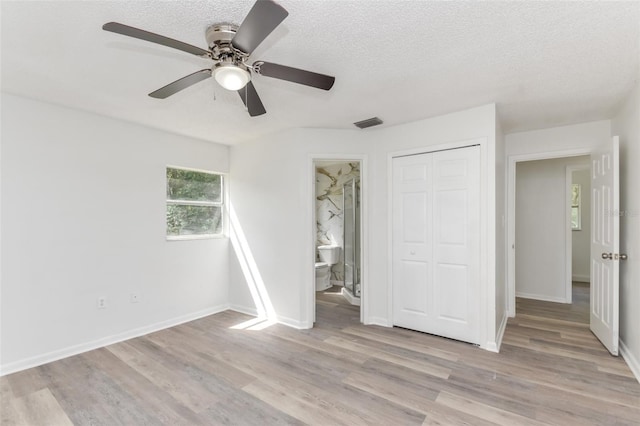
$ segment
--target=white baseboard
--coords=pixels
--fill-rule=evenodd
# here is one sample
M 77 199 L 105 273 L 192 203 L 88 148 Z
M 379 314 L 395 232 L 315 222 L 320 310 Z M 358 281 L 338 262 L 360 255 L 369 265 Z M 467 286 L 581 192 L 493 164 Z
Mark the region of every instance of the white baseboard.
M 588 275 L 579 275 L 575 274 L 577 275 L 572 275 L 572 281 L 581 282 L 590 283 L 590 276 Z
M 313 327 L 305 321 L 301 321 L 294 319 L 282 316 L 277 316 L 276 322 L 297 329 L 308 329 Z M 256 317 L 259 315 L 255 307 L 250 307 L 238 305 L 230 305 L 229 309 L 240 313 Z
M 230 310 L 240 313 L 252 316 L 257 317 L 258 315 L 257 309 L 254 307 L 250 307 L 239 305 L 232 304 L 227 308 Z
M 172 327 L 218 313 L 228 309 L 227 304 L 209 308 L 146 326 L 140 327 L 110 336 L 60 349 L 36 356 L 2 365 L 0 367 L 0 376 L 6 375 L 52 362 L 120 342 Z
M 499 353 L 499 349 L 498 344 L 494 341 L 488 341 L 490 342 L 486 342 L 484 345 L 480 345 L 480 348 L 487 351 L 497 353 Z
M 313 324 L 309 324 L 305 321 L 300 321 L 295 319 L 279 316 L 278 315 L 277 321 L 281 324 L 297 329 L 307 329 L 312 328 Z
M 503 316 L 502 320 L 497 331 L 495 346 L 496 345 L 495 349 L 497 350 L 494 352 L 499 352 L 506 329 L 508 318 L 507 311 Z
M 619 342 L 620 352 L 623 358 L 626 362 L 638 382 L 640 383 L 640 361 L 629 349 L 621 339 Z
M 333 286 L 344 286 L 344 281 L 334 280 L 330 280 L 330 284 Z
M 342 288 L 341 293 L 342 297 L 348 301 L 351 305 L 360 306 L 361 306 L 361 298 L 353 296 L 350 291 L 349 292 L 346 288 Z
M 365 318 L 364 324 L 367 325 L 376 325 L 386 327 L 393 327 L 392 323 L 389 319 L 381 317 L 367 317 L 369 318 Z
M 560 297 L 556 297 L 544 295 L 525 293 L 520 292 L 516 292 L 516 297 L 545 301 L 559 303 L 568 303 L 566 299 L 567 298 Z

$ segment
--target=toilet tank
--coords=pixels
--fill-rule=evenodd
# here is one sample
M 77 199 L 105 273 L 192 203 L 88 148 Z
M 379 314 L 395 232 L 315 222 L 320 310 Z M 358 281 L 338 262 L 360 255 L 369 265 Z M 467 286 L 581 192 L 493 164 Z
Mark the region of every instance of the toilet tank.
M 336 245 L 322 245 L 318 247 L 318 251 L 321 262 L 325 262 L 331 265 L 339 263 L 340 251 L 340 247 Z

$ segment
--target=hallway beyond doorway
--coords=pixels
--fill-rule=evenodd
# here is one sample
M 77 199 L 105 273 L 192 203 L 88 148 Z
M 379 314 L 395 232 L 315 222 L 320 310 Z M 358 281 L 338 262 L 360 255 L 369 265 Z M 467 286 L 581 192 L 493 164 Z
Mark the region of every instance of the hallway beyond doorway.
M 534 316 L 542 318 L 561 320 L 589 325 L 590 291 L 589 283 L 572 281 L 572 303 L 568 304 L 543 301 L 533 299 L 519 298 L 516 299 L 516 307 L 517 317 L 521 314 L 529 316 Z

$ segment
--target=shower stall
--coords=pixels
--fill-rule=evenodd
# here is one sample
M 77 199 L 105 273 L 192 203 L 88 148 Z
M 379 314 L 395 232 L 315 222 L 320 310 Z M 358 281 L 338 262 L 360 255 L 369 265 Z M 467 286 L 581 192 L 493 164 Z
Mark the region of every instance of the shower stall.
M 351 296 L 359 298 L 361 293 L 360 268 L 360 255 L 361 249 L 360 244 L 361 240 L 360 235 L 360 180 L 356 178 L 346 181 L 343 187 L 343 221 L 344 281 L 344 288 Z

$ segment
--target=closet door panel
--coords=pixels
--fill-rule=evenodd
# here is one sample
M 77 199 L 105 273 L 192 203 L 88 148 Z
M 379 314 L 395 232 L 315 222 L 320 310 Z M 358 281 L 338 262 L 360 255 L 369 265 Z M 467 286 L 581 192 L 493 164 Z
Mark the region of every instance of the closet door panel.
M 479 343 L 479 164 L 479 146 L 395 158 L 393 162 L 393 232 L 392 284 L 393 288 L 394 325 L 400 326 L 473 343 Z
M 394 281 L 400 284 L 394 288 L 393 298 L 394 324 L 412 329 L 414 324 L 425 322 L 428 317 L 433 316 L 433 297 L 429 292 L 432 286 L 424 284 L 432 282 L 432 255 L 431 251 L 432 225 L 431 159 L 427 156 L 410 156 L 394 160 L 393 179 L 394 195 L 393 210 L 394 222 L 393 227 Z

